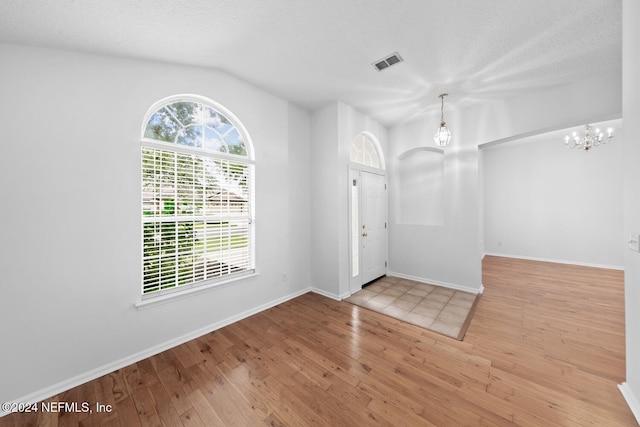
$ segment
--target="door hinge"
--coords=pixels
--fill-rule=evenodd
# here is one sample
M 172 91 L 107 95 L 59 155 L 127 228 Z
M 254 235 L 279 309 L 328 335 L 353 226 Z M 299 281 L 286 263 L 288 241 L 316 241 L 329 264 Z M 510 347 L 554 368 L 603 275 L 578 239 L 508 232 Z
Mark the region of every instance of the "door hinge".
M 387 268 L 387 261 L 385 261 L 385 268 Z
M 384 225 L 385 229 L 387 228 L 387 224 L 386 221 Z

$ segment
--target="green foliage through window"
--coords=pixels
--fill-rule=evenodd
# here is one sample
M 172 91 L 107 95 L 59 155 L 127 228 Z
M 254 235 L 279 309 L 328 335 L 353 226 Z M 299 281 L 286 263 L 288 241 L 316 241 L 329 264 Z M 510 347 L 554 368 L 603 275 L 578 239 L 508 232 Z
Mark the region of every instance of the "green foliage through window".
M 239 130 L 227 117 L 212 107 L 196 102 L 189 102 L 181 101 L 169 104 L 157 110 L 150 118 L 145 129 L 144 138 L 213 151 L 247 157 L 248 153 L 247 147 Z

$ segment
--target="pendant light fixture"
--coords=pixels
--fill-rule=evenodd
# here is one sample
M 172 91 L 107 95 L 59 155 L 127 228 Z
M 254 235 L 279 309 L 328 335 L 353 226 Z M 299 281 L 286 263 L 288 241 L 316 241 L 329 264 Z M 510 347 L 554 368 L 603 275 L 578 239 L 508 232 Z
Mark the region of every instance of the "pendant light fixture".
M 565 146 L 569 148 L 578 148 L 587 151 L 594 147 L 611 142 L 613 135 L 613 128 L 607 128 L 607 137 L 605 138 L 603 133 L 598 127 L 594 130 L 588 123 L 584 130 L 584 136 L 577 135 L 577 132 L 573 132 L 572 136 L 565 136 Z
M 451 134 L 450 130 L 446 126 L 446 122 L 444 121 L 443 110 L 444 101 L 444 97 L 448 96 L 447 92 L 439 95 L 439 98 L 441 98 L 441 117 L 440 126 L 436 132 L 434 136 L 434 141 L 437 146 L 444 147 L 448 145 L 451 139 Z

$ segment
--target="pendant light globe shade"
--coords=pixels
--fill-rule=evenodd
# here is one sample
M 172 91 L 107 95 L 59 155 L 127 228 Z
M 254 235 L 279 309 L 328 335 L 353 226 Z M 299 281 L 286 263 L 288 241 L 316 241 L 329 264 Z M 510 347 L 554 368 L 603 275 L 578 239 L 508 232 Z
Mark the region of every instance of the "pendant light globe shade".
M 436 132 L 434 136 L 434 141 L 436 145 L 440 147 L 444 147 L 448 145 L 451 139 L 451 132 L 446 126 L 443 109 L 444 107 L 444 98 L 449 95 L 445 93 L 438 95 L 441 100 L 441 113 L 440 126 Z
M 451 132 L 446 126 L 444 122 L 442 122 L 441 125 L 436 132 L 434 136 L 434 141 L 437 146 L 441 147 L 445 147 L 450 143 L 451 137 Z

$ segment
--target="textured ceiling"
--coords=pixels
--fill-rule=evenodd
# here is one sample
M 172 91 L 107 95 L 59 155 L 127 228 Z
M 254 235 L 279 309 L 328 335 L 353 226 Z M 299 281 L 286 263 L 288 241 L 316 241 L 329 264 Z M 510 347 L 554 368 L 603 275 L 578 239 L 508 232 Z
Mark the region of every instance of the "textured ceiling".
M 621 69 L 621 0 L 241 0 L 1 0 L 0 5 L 0 41 L 179 63 L 222 69 L 255 85 L 311 110 L 331 100 L 342 100 L 388 125 L 439 111 L 438 93 L 450 93 L 445 104 L 463 105 L 517 94 Z M 369 64 L 397 50 L 406 61 L 380 73 Z

